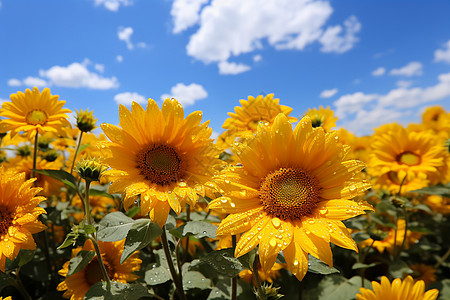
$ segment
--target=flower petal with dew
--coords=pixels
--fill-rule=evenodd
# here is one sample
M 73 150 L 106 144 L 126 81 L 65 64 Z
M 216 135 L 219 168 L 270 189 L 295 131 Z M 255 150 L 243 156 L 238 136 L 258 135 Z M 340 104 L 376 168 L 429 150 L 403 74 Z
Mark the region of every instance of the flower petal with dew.
M 235 256 L 241 256 L 259 245 L 260 262 L 264 272 L 271 269 L 279 252 L 283 251 L 288 268 L 299 280 L 303 279 L 308 267 L 308 253 L 332 266 L 332 255 L 329 242 L 350 249 L 357 250 L 356 245 L 341 221 L 365 213 L 365 210 L 372 210 L 371 206 L 364 203 L 350 200 L 366 191 L 371 186 L 358 175 L 364 167 L 363 163 L 353 160 L 345 160 L 349 148 L 339 143 L 335 132 L 326 133 L 322 127 L 313 128 L 309 116 L 304 117 L 294 130 L 285 114 L 278 114 L 272 126 L 260 124 L 256 136 L 250 143 L 242 144 L 237 154 L 242 165 L 227 167 L 216 177 L 216 181 L 225 195 L 210 202 L 209 208 L 230 214 L 221 223 L 217 231 L 218 235 L 243 233 L 236 246 Z
M 209 122 L 201 123 L 202 113 L 198 111 L 192 113 L 185 118 L 183 107 L 176 99 L 166 99 L 160 109 L 154 100 L 149 99 L 146 111 L 138 103 L 133 102 L 131 111 L 124 106 L 120 105 L 120 127 L 105 123 L 100 126 L 111 142 L 105 142 L 99 145 L 106 157 L 104 162 L 110 165 L 113 170 L 105 172 L 113 181 L 109 189 L 110 193 L 124 193 L 124 206 L 126 210 L 140 197 L 141 214 L 149 214 L 152 220 L 163 226 L 171 208 L 178 214 L 185 203 L 194 205 L 198 199 L 200 194 L 204 194 L 206 186 L 216 172 L 217 167 L 223 163 L 218 158 L 220 151 L 212 143 L 210 136 L 213 130 L 208 127 Z

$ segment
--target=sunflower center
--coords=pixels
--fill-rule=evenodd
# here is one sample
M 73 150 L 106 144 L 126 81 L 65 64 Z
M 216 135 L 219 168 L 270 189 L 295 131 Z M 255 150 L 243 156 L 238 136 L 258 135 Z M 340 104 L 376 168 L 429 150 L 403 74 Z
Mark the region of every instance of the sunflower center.
M 48 118 L 46 112 L 42 111 L 37 109 L 38 110 L 33 110 L 28 113 L 26 117 L 26 122 L 27 120 L 28 124 L 35 125 L 44 125 L 47 121 Z
M 319 201 L 319 185 L 317 179 L 309 174 L 305 171 L 299 169 L 289 168 L 281 168 L 268 174 L 261 183 L 260 190 L 260 198 L 265 212 L 272 216 L 285 220 L 294 220 L 310 214 Z
M 406 164 L 407 165 L 412 166 L 420 164 L 421 160 L 420 156 L 412 152 L 408 151 L 402 153 L 397 156 L 397 161 L 402 164 Z
M 7 233 L 10 226 L 12 226 L 13 218 L 13 214 L 8 207 L 0 206 L 0 236 L 1 236 Z
M 169 185 L 174 182 L 176 182 L 183 177 L 183 161 L 175 149 L 167 145 L 155 144 L 156 145 L 151 145 L 137 154 L 137 167 L 140 171 L 140 174 L 144 176 L 147 181 L 161 185 Z
M 313 128 L 321 127 L 322 126 L 324 122 L 323 123 L 323 118 L 317 115 L 313 118 L 312 117 L 311 124 Z
M 104 280 L 100 264 L 96 256 L 91 261 L 87 266 L 85 272 L 85 278 L 87 282 L 91 285 L 93 285 L 98 282 Z M 102 256 L 105 267 L 109 277 L 111 280 L 114 276 L 114 272 L 112 268 L 107 259 L 104 259 L 103 256 Z
M 249 121 L 247 125 L 248 125 L 248 127 L 254 131 L 256 131 L 259 123 L 268 123 L 268 121 L 262 118 L 258 118 L 260 119 L 253 119 Z

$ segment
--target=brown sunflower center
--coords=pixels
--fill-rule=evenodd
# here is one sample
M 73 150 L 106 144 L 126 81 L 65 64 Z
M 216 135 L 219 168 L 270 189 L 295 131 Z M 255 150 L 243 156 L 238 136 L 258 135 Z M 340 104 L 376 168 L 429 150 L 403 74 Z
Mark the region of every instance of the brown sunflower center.
M 402 153 L 398 155 L 397 154 L 396 160 L 401 164 L 405 164 L 411 166 L 417 165 L 421 163 L 421 157 L 418 155 L 414 153 L 409 151 L 406 151 Z
M 317 179 L 305 171 L 299 169 L 289 168 L 281 168 L 268 174 L 261 183 L 260 190 L 260 196 L 265 212 L 272 216 L 285 220 L 294 220 L 310 214 L 319 201 L 319 185 Z
M 269 121 L 262 118 L 257 118 L 259 119 L 254 119 L 250 120 L 247 124 L 248 128 L 253 129 L 251 130 L 256 131 L 259 123 L 269 123 Z
M 12 225 L 13 221 L 13 214 L 10 209 L 9 207 L 6 207 L 2 205 L 0 207 L 0 236 L 5 234 L 8 232 L 8 228 Z
M 323 117 L 319 116 L 320 115 L 315 115 L 313 119 L 312 117 L 311 124 L 313 128 L 321 127 L 322 126 L 324 122 Z
M 98 282 L 104 280 L 100 264 L 96 256 L 91 261 L 86 267 L 85 274 L 85 278 L 87 282 L 91 285 L 93 285 Z M 105 267 L 109 277 L 111 280 L 114 276 L 114 271 L 107 259 L 106 259 L 102 256 Z
M 144 176 L 147 181 L 161 185 L 169 185 L 174 182 L 176 182 L 183 177 L 184 173 L 183 160 L 175 149 L 169 146 L 160 144 L 154 144 L 156 145 L 151 145 L 141 151 L 137 155 L 137 167 L 140 171 L 140 174 Z
M 27 115 L 26 118 L 27 123 L 33 125 L 42 125 L 46 124 L 48 117 L 46 113 L 46 112 L 45 112 L 38 109 L 30 111 Z

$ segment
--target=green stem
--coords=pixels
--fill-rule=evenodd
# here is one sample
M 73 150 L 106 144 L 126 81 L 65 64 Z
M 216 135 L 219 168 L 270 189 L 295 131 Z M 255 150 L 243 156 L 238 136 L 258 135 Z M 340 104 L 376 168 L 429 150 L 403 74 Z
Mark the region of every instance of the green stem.
M 98 261 L 99 262 L 102 274 L 107 284 L 107 290 L 110 290 L 111 281 L 108 274 L 102 258 L 100 250 L 98 244 L 97 239 L 93 236 L 89 236 L 89 238 L 92 242 L 94 246 Z
M 231 280 L 231 300 L 236 300 L 237 298 L 237 276 L 234 276 Z M 237 242 L 236 241 L 236 235 L 232 235 L 232 241 L 233 253 L 234 253 L 236 246 Z
M 162 235 L 161 233 L 162 243 L 163 247 L 166 258 L 173 281 L 176 287 L 176 289 L 180 298 L 180 300 L 186 300 L 186 297 L 184 293 L 182 282 L 181 282 L 179 277 L 176 272 L 172 259 L 170 252 L 167 237 L 165 224 L 162 229 Z
M 262 288 L 262 287 L 258 272 L 258 265 L 259 257 L 260 256 L 256 255 L 253 263 L 253 267 L 252 274 L 256 284 L 257 294 L 258 299 L 261 300 L 266 300 L 266 297 L 265 292 Z
M 370 251 L 370 250 L 373 246 L 375 242 L 375 240 L 372 240 L 372 242 L 369 247 L 366 248 L 361 251 L 360 262 L 364 264 L 365 260 L 367 256 Z M 361 270 L 361 285 L 364 289 L 365 285 L 365 281 L 364 283 L 365 276 L 365 273 L 367 269 L 368 268 L 364 268 L 362 269 Z
M 189 257 L 189 251 L 188 253 L 189 243 L 189 239 L 190 241 L 189 235 L 187 238 L 185 250 L 184 261 L 188 261 Z M 190 221 L 190 205 L 188 204 L 186 204 L 186 223 Z
M 182 283 L 182 265 L 181 260 L 180 253 L 179 249 L 181 244 L 181 248 L 183 248 L 182 246 L 182 242 L 183 238 L 182 238 L 178 240 L 175 250 L 176 256 L 177 264 L 179 275 L 179 279 Z M 189 237 L 185 237 L 188 239 L 189 239 Z
M 36 132 L 34 144 L 33 162 L 33 169 L 31 174 L 31 178 L 33 178 L 35 177 L 35 173 L 37 162 L 38 138 L 38 130 L 36 130 Z M 35 186 L 37 186 L 36 180 L 34 183 Z
M 395 261 L 397 249 L 397 242 L 398 226 L 398 213 L 396 208 L 395 221 L 395 226 L 396 226 L 394 234 L 393 252 L 394 259 Z
M 74 156 L 70 170 L 70 174 L 74 173 L 73 172 L 74 167 L 78 153 L 81 143 L 83 134 L 83 130 L 82 132 L 81 130 L 77 140 L 76 150 L 75 151 Z
M 85 191 L 84 204 L 85 212 L 85 216 L 86 222 L 88 225 L 92 225 L 91 222 L 90 202 L 89 197 L 89 193 L 90 185 L 91 181 L 87 180 L 86 179 Z
M 447 251 L 434 266 L 434 269 L 438 269 L 441 264 L 450 256 L 450 249 L 447 250 Z
M 403 206 L 404 213 L 405 225 L 405 229 L 403 237 L 402 243 L 398 251 L 397 257 L 398 255 L 399 257 L 401 253 L 404 248 L 406 241 L 407 237 L 408 223 L 408 217 L 407 210 L 406 206 Z
M 27 290 L 25 288 L 19 276 L 19 274 L 20 268 L 17 268 L 16 271 L 16 278 L 8 277 L 8 278 L 11 283 L 20 293 L 23 297 L 24 299 L 28 300 L 32 300 L 32 298 L 29 294 Z

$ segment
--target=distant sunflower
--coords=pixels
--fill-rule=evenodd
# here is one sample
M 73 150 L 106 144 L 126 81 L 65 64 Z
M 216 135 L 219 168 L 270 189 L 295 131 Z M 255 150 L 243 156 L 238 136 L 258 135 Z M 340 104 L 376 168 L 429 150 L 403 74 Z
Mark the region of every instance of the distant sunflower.
M 410 300 L 435 300 L 438 296 L 439 292 L 436 288 L 425 292 L 425 283 L 421 280 L 415 283 L 414 282 L 412 276 L 407 276 L 403 281 L 399 278 L 397 278 L 391 283 L 387 277 L 383 276 L 381 279 L 381 284 L 375 281 L 372 281 L 372 285 L 373 291 L 369 289 L 360 288 L 360 294 L 355 295 L 357 300 L 377 300 L 381 299 L 386 300 L 397 300 L 401 299 Z
M 142 261 L 139 257 L 137 251 L 133 254 L 121 265 L 120 260 L 123 250 L 125 241 L 125 240 L 114 242 L 105 242 L 99 241 L 99 247 L 102 259 L 105 265 L 107 273 L 111 280 L 124 283 L 131 282 L 140 277 L 132 273 L 139 270 Z M 98 282 L 103 281 L 103 277 L 100 265 L 97 257 L 94 257 L 86 267 L 77 273 L 67 276 L 70 261 L 66 262 L 63 267 L 58 273 L 66 279 L 57 286 L 57 291 L 65 291 L 63 296 L 72 300 L 82 300 L 91 286 Z M 86 250 L 95 251 L 92 241 L 88 240 L 83 248 L 77 248 L 72 251 L 72 257 L 74 257 L 82 250 Z
M 283 264 L 275 263 L 273 267 L 267 272 L 266 272 L 260 268 L 259 263 L 258 266 L 258 274 L 261 281 L 261 282 L 265 282 L 266 281 L 272 284 L 274 280 L 281 276 L 279 271 L 285 267 Z M 255 284 L 252 270 L 248 269 L 244 270 L 239 273 L 239 278 L 248 283 L 254 282 L 252 283 Z
M 434 106 L 436 107 L 428 107 L 424 112 L 422 115 L 422 122 L 426 127 L 434 130 L 438 132 L 441 131 L 448 131 L 450 128 L 450 113 L 447 113 L 443 108 L 439 106 Z
M 371 138 L 370 136 L 366 136 L 358 137 L 353 134 L 342 128 L 338 130 L 339 143 L 340 142 L 351 147 L 349 153 L 348 158 L 355 159 L 359 160 L 365 163 L 369 161 Z
M 450 198 L 448 197 L 436 195 L 428 195 L 424 201 L 425 204 L 427 205 L 435 212 L 443 214 L 450 214 Z
M 285 114 L 288 118 L 289 122 L 296 122 L 297 118 L 289 116 L 293 109 L 287 106 L 281 105 L 279 103 L 279 98 L 274 98 L 274 94 L 268 94 L 265 96 L 259 94 L 256 98 L 252 96 L 248 96 L 248 100 L 241 99 L 240 102 L 241 106 L 235 106 L 235 113 L 229 112 L 228 114 L 231 118 L 226 119 L 222 127 L 227 130 L 221 136 L 223 140 L 230 144 L 230 139 L 232 143 L 235 137 L 240 137 L 247 138 L 252 137 L 255 132 L 256 134 L 257 128 L 259 123 L 272 124 L 276 116 L 280 113 Z
M 5 266 L 6 258 L 13 260 L 18 254 L 21 249 L 31 250 L 36 249 L 36 245 L 31 235 L 48 228 L 38 220 L 39 215 L 46 213 L 44 209 L 36 206 L 46 198 L 35 195 L 42 189 L 40 188 L 33 188 L 33 183 L 35 179 L 25 181 L 25 173 L 16 173 L 7 171 L 2 167 L 0 167 L 0 266 L 0 271 L 5 272 Z
M 336 117 L 334 117 L 334 112 L 328 107 L 324 108 L 323 106 L 320 106 L 319 109 L 314 108 L 312 109 L 308 109 L 308 111 L 304 114 L 311 118 L 311 122 L 313 127 L 321 127 L 326 131 L 324 132 L 328 132 L 332 129 L 330 128 L 336 127 L 336 121 L 339 119 Z
M 19 91 L 17 94 L 10 94 L 11 102 L 4 102 L 0 111 L 0 116 L 5 118 L 0 124 L 0 131 L 4 132 L 11 131 L 11 137 L 22 131 L 27 133 L 29 138 L 33 138 L 38 130 L 39 134 L 46 132 L 57 132 L 63 135 L 62 126 L 70 126 L 66 113 L 71 113 L 71 110 L 62 108 L 66 101 L 58 101 L 59 95 L 50 95 L 50 90 L 46 87 L 41 94 L 37 87 L 34 87 L 32 91 L 30 89 L 26 89 L 25 93 Z
M 278 252 L 283 251 L 288 269 L 301 281 L 308 268 L 308 254 L 315 256 L 331 266 L 333 262 L 329 242 L 357 251 L 357 247 L 346 228 L 341 221 L 362 214 L 371 207 L 365 204 L 349 200 L 361 194 L 370 187 L 369 183 L 356 178 L 365 165 L 357 160 L 344 160 L 349 148 L 338 143 L 336 132 L 325 133 L 324 128 L 313 128 L 309 116 L 304 117 L 293 131 L 287 116 L 279 113 L 272 126 L 259 125 L 257 134 L 252 143 L 242 146 L 238 154 L 242 166 L 229 167 L 216 179 L 225 195 L 210 202 L 209 207 L 231 214 L 221 222 L 217 231 L 218 235 L 243 233 L 237 244 L 235 255 L 240 257 L 258 245 L 261 265 L 266 273 L 274 265 Z
M 90 199 L 91 215 L 96 221 L 101 219 L 107 214 L 111 212 L 117 211 L 116 204 L 115 200 L 109 197 L 99 196 L 90 196 L 89 199 Z M 72 198 L 71 205 L 80 209 L 80 213 L 73 213 L 74 218 L 79 222 L 84 218 L 83 205 L 82 201 L 78 195 L 77 195 Z
M 421 132 L 414 132 L 408 131 L 398 124 L 388 124 L 377 129 L 372 141 L 372 150 L 370 160 L 368 166 L 368 172 L 373 176 L 379 176 L 391 172 L 395 172 L 400 182 L 404 179 L 411 180 L 415 177 L 422 175 L 427 177 L 436 172 L 438 167 L 442 166 L 445 154 L 443 145 L 441 145 L 434 135 L 427 131 Z
M 437 281 L 436 270 L 433 266 L 420 263 L 418 264 L 414 264 L 409 266 L 414 272 L 412 275 L 414 279 L 415 282 L 421 280 L 423 280 L 426 286 L 427 286 L 432 283 Z
M 171 208 L 178 214 L 185 202 L 193 206 L 199 198 L 198 194 L 205 195 L 205 186 L 211 179 L 218 165 L 222 163 L 218 158 L 220 152 L 215 148 L 210 137 L 212 129 L 208 127 L 209 122 L 201 123 L 202 113 L 198 111 L 192 113 L 185 118 L 183 107 L 176 99 L 166 99 L 160 110 L 155 100 L 149 99 L 146 111 L 137 103 L 133 101 L 131 113 L 125 106 L 120 105 L 120 128 L 110 124 L 102 124 L 101 127 L 111 142 L 104 142 L 99 146 L 108 157 L 104 161 L 114 169 L 109 173 L 112 183 L 109 189 L 110 193 L 124 192 L 124 208 L 127 209 L 134 203 L 140 194 L 141 213 L 146 214 L 150 212 L 150 218 L 162 227 L 165 223 Z

